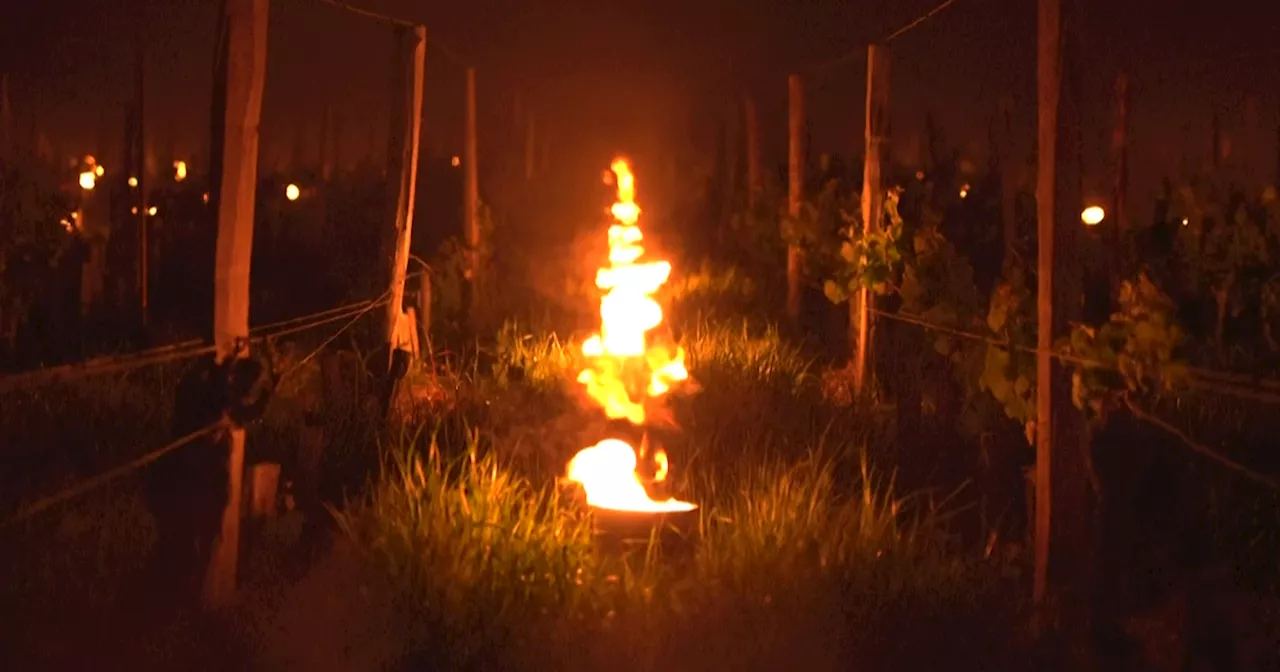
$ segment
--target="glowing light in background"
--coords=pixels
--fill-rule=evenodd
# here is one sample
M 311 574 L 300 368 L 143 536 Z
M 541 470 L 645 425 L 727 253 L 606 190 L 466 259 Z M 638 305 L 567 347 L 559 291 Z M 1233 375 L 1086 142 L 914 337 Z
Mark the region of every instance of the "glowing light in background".
M 104 175 L 104 168 L 100 165 L 96 165 L 94 168 L 94 172 L 97 177 L 100 177 Z
M 206 192 L 202 194 L 202 201 L 207 204 L 209 201 L 210 196 L 208 192 Z
M 148 215 L 153 216 L 157 215 L 158 211 L 158 210 L 157 206 L 151 206 L 148 210 Z
M 1090 206 L 1084 209 L 1081 214 L 1081 219 L 1084 224 L 1088 226 L 1094 226 L 1102 222 L 1105 217 L 1105 211 L 1101 206 Z
M 286 186 L 285 192 L 286 198 L 291 201 L 296 201 L 300 196 L 300 188 L 296 185 L 292 183 Z
M 175 174 L 175 181 L 181 182 L 187 178 L 187 166 L 185 161 L 178 160 L 174 162 Z
M 456 155 L 451 158 L 451 165 L 455 167 L 459 166 L 460 164 L 460 158 Z
M 88 170 L 80 173 L 79 178 L 79 186 L 85 190 L 91 190 L 95 188 L 96 184 L 96 176 L 94 171 Z
M 964 184 L 961 188 L 959 192 L 959 197 L 962 199 L 966 198 L 969 193 L 970 189 L 971 188 L 969 184 Z
M 135 214 L 133 215 L 137 215 L 139 210 L 137 206 L 135 206 L 131 208 L 131 214 Z
M 128 186 L 132 188 L 136 188 L 139 183 L 136 177 L 132 176 L 128 178 Z

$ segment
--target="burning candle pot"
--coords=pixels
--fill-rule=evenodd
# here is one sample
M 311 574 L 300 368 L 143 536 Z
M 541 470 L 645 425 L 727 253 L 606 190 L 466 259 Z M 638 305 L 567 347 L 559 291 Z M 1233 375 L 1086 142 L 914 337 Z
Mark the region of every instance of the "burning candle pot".
M 588 363 L 577 379 L 590 397 L 599 404 L 615 426 L 625 422 L 633 431 L 618 431 L 576 454 L 567 465 L 567 479 L 583 486 L 598 531 L 604 538 L 624 542 L 645 542 L 673 526 L 678 534 L 696 528 L 697 505 L 670 497 L 664 490 L 672 464 L 661 446 L 651 450 L 645 430 L 646 404 L 657 400 L 689 377 L 682 348 L 649 343 L 648 332 L 662 323 L 663 313 L 653 296 L 670 276 L 671 264 L 665 261 L 643 261 L 642 232 L 636 224 L 641 211 L 635 201 L 635 180 L 625 159 L 616 159 L 607 175 L 617 186 L 618 201 L 610 208 L 614 222 L 609 229 L 609 265 L 598 270 L 595 284 L 606 292 L 601 301 L 601 330 L 582 345 Z

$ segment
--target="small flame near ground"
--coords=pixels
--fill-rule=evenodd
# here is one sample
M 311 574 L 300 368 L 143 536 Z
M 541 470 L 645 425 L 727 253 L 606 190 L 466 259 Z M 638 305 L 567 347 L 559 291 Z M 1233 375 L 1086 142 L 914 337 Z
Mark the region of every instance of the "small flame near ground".
M 673 385 L 688 379 L 683 350 L 648 345 L 646 333 L 661 324 L 664 313 L 652 295 L 667 281 L 672 268 L 668 261 L 639 261 L 645 252 L 639 244 L 644 237 L 636 224 L 641 211 L 635 200 L 635 180 L 627 160 L 617 158 L 605 175 L 605 184 L 617 184 L 617 199 L 610 211 L 615 222 L 608 230 L 609 265 L 598 270 L 595 284 L 606 292 L 601 301 L 601 330 L 582 345 L 589 364 L 578 377 L 590 397 L 600 404 L 610 419 L 625 419 L 638 427 L 645 423 L 645 400 L 665 394 Z M 695 510 L 696 505 L 672 499 L 661 501 L 651 499 L 637 470 L 638 462 L 635 448 L 620 439 L 609 438 L 579 452 L 569 463 L 567 478 L 584 486 L 589 505 L 600 508 L 644 512 L 671 512 Z M 656 466 L 653 482 L 662 482 L 669 472 L 669 461 L 661 448 L 652 456 Z

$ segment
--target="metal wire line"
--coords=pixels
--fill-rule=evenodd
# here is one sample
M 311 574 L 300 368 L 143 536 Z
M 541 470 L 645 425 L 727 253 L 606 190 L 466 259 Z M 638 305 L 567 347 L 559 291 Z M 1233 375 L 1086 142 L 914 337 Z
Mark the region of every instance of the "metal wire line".
M 227 426 L 225 421 L 219 421 L 197 431 L 174 440 L 138 458 L 83 481 L 75 485 L 43 498 L 20 508 L 17 513 L 0 524 L 0 529 L 7 528 L 119 478 L 145 466 L 171 452 L 189 444 L 198 439 Z
M 369 18 L 386 22 L 399 27 L 407 27 L 412 28 L 424 25 L 422 22 L 410 20 L 361 8 L 339 0 L 314 0 L 317 2 L 329 5 Z M 460 67 L 469 67 L 469 61 L 461 57 L 458 51 L 453 48 L 432 33 L 428 35 L 426 42 L 428 46 L 435 48 Z
M 128 370 L 190 358 L 214 352 L 216 348 L 200 338 L 122 355 L 94 358 L 81 362 L 34 370 L 0 377 L 0 393 L 30 385 Z M 251 329 L 252 340 L 257 342 L 302 332 L 346 318 L 386 302 L 388 292 L 376 299 L 362 301 L 308 315 L 288 319 Z
M 886 44 L 921 25 L 956 2 L 958 0 L 946 0 L 923 14 L 895 30 L 882 39 L 879 43 Z M 839 67 L 864 56 L 866 52 L 865 45 L 810 68 L 816 73 L 821 73 Z
M 1134 416 L 1178 438 L 1194 452 L 1253 481 L 1273 489 L 1280 490 L 1280 483 L 1276 479 L 1251 469 L 1196 441 L 1182 429 L 1144 409 L 1126 395 L 1123 401 Z M 1280 404 L 1280 394 L 1264 390 L 1253 389 L 1220 380 L 1207 380 L 1196 377 L 1196 371 L 1231 379 L 1237 377 L 1201 369 L 1191 369 L 1190 383 L 1193 388 L 1262 403 Z M 874 309 L 870 309 L 873 313 L 891 319 L 946 334 L 1030 353 L 1036 353 L 1039 349 L 1023 346 L 1015 346 L 1005 341 L 978 334 L 931 323 L 918 317 Z M 1115 369 L 1106 363 L 1066 355 L 1062 353 L 1050 352 L 1050 356 L 1065 361 L 1095 368 Z M 1276 385 L 1278 381 L 1255 381 Z
M 225 419 L 173 441 L 136 459 L 23 507 L 14 516 L 0 524 L 0 529 L 11 526 L 123 476 L 151 463 L 159 458 L 227 425 Z M 282 375 L 281 380 L 296 372 L 363 317 L 387 302 L 385 297 L 377 300 L 361 302 L 353 318 L 350 311 L 304 326 L 312 328 L 347 317 L 351 319 L 310 353 Z
M 1195 367 L 1188 367 L 1189 382 L 1192 387 L 1206 391 L 1262 403 L 1280 405 L 1280 381 L 1267 380 L 1217 372 Z M 979 341 L 1002 348 L 1015 350 L 1030 354 L 1040 353 L 1038 348 L 1013 344 L 1008 341 L 930 322 L 919 316 L 901 313 L 896 313 L 870 308 L 870 312 L 889 319 L 910 324 L 960 338 Z M 1050 351 L 1050 357 L 1069 363 L 1089 368 L 1115 370 L 1114 366 L 1106 362 Z

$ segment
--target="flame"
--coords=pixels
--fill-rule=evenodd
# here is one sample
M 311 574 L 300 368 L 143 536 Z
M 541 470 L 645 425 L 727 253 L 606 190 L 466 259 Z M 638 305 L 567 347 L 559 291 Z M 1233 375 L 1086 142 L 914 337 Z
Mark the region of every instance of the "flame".
M 582 349 L 589 362 L 577 379 L 611 419 L 625 419 L 636 425 L 645 424 L 645 400 L 665 394 L 675 383 L 688 379 L 683 350 L 649 345 L 645 334 L 662 323 L 663 311 L 652 295 L 668 280 L 672 268 L 668 261 L 641 262 L 643 232 L 636 226 L 641 210 L 635 202 L 635 179 L 626 160 L 616 159 L 605 175 L 606 184 L 616 184 L 617 200 L 610 209 L 615 222 L 608 230 L 609 265 L 597 271 L 596 285 L 606 292 L 601 301 L 601 331 L 584 342 Z M 604 508 L 652 512 L 692 510 L 696 505 L 671 499 L 661 502 L 650 499 L 638 474 L 636 450 L 619 439 L 607 439 L 578 453 L 569 463 L 569 479 L 585 486 L 589 505 Z M 655 481 L 664 481 L 670 469 L 666 453 L 660 450 L 655 455 Z
M 638 262 L 645 250 L 639 245 L 644 236 L 636 224 L 641 210 L 635 202 L 635 180 L 626 160 L 616 159 L 606 177 L 613 175 L 618 199 L 609 210 L 616 221 L 608 230 L 609 266 L 597 272 L 596 285 L 607 292 L 601 301 L 602 330 L 583 343 L 583 353 L 592 361 L 577 379 L 586 386 L 589 395 L 603 406 L 609 418 L 624 418 L 637 425 L 645 421 L 644 398 L 664 394 L 673 383 L 689 378 L 680 348 L 673 355 L 667 347 L 648 348 L 646 334 L 662 322 L 663 312 L 652 296 L 667 280 L 672 270 L 668 261 Z
M 695 504 L 672 499 L 664 501 L 654 501 L 648 496 L 643 483 L 636 472 L 637 458 L 634 449 L 627 443 L 618 439 L 604 439 L 592 447 L 582 450 L 568 464 L 568 479 L 582 484 L 586 490 L 588 504 L 598 508 L 655 513 L 689 511 L 696 508 Z M 659 481 L 664 480 L 666 475 L 666 454 L 659 451 L 659 471 L 654 480 Z

